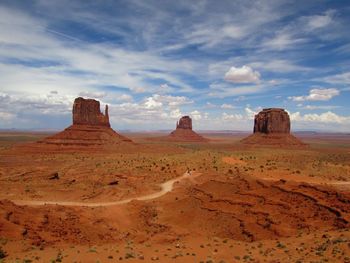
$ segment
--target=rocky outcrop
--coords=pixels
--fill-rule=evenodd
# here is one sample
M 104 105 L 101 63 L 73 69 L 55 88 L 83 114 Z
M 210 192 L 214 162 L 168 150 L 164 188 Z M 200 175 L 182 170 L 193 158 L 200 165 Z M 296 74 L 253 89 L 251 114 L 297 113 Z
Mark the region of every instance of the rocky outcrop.
M 167 137 L 169 139 L 173 141 L 196 142 L 205 142 L 209 140 L 205 138 L 198 134 L 192 130 L 192 119 L 188 116 L 182 116 L 176 125 L 176 129 L 170 133 Z
M 288 114 L 284 109 L 278 108 L 266 108 L 268 109 L 264 109 L 256 115 L 255 114 L 254 125 L 254 133 L 266 133 L 264 134 L 276 133 L 289 134 L 290 132 L 290 119 Z
M 192 119 L 188 116 L 183 116 L 183 118 L 182 116 L 178 122 L 177 121 L 176 129 L 188 129 L 192 130 Z
M 105 106 L 105 114 L 101 113 L 100 108 L 100 102 L 96 100 L 92 99 L 85 99 L 80 97 L 75 99 L 72 112 L 73 114 L 73 125 L 84 125 L 103 126 L 110 127 L 108 111 L 108 105 Z
M 278 108 L 267 108 L 255 115 L 254 124 L 254 133 L 247 137 L 242 140 L 242 143 L 250 145 L 259 146 L 276 146 L 280 147 L 287 146 L 307 146 L 304 143 L 290 133 L 291 126 L 290 119 L 288 113 L 284 109 Z
M 100 102 L 93 99 L 85 99 L 80 97 L 75 99 L 72 112 L 73 116 L 73 125 L 70 126 L 63 131 L 38 142 L 47 145 L 69 146 L 78 147 L 85 146 L 98 148 L 103 147 L 112 148 L 117 144 L 124 142 L 132 142 L 131 140 L 117 133 L 110 127 L 108 109 L 107 104 L 105 107 L 105 114 L 101 113 L 100 108 Z

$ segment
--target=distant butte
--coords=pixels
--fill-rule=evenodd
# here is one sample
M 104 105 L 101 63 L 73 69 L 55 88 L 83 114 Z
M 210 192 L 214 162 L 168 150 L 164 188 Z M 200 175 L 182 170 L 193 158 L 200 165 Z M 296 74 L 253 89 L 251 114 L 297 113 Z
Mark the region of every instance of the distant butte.
M 274 133 L 289 134 L 290 132 L 290 119 L 288 114 L 284 109 L 276 108 L 266 108 L 268 109 L 264 109 L 256 115 L 255 114 L 254 125 L 254 133 L 258 133 L 258 132 L 267 134 Z
M 108 105 L 106 105 L 104 115 L 100 110 L 100 102 L 93 99 L 86 99 L 79 97 L 74 100 L 72 113 L 73 117 L 73 125 L 70 126 L 63 131 L 52 136 L 48 137 L 38 143 L 46 144 L 64 146 L 108 146 L 108 147 L 125 142 L 132 142 L 131 140 L 115 132 L 110 126 L 108 110 Z
M 101 113 L 100 110 L 100 102 L 96 100 L 92 99 L 85 99 L 81 97 L 79 97 L 74 100 L 72 115 L 73 113 L 73 125 L 84 125 L 103 126 L 110 127 L 108 109 L 108 105 L 105 106 L 105 114 Z
M 176 125 L 176 129 L 169 134 L 168 137 L 171 140 L 178 141 L 182 141 L 205 142 L 209 140 L 205 138 L 198 134 L 192 130 L 192 119 L 188 116 L 182 116 Z
M 258 145 L 295 146 L 304 146 L 306 145 L 294 136 L 290 134 L 291 125 L 290 118 L 288 114 L 284 109 L 278 108 L 266 108 L 261 111 L 255 116 L 254 121 L 254 133 L 241 141 L 245 144 Z

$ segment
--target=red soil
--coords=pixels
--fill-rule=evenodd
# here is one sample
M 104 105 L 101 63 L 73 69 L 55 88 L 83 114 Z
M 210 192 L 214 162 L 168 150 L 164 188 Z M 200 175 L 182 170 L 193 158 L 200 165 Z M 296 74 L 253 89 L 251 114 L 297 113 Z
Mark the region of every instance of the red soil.
M 194 142 L 208 142 L 209 140 L 198 134 L 192 130 L 188 129 L 183 129 L 179 128 L 169 134 L 169 136 L 165 137 L 171 141 L 175 141 Z
M 262 145 L 267 146 L 265 145 L 272 146 L 291 146 L 304 147 L 307 145 L 294 136 L 290 134 L 278 134 L 274 133 L 268 134 L 259 133 L 255 133 L 241 140 L 242 143 L 248 145 L 252 145 L 257 146 Z

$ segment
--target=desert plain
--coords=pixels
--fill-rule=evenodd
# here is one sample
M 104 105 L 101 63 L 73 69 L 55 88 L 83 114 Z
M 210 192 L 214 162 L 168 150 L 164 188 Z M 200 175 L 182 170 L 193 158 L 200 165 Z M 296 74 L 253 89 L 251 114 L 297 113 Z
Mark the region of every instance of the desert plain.
M 350 262 L 350 134 L 300 133 L 296 134 L 306 145 L 297 147 L 246 145 L 240 141 L 249 134 L 211 132 L 202 135 L 210 141 L 205 142 L 189 142 L 165 141 L 160 133 L 123 133 L 133 142 L 102 150 L 89 147 L 67 148 L 37 147 L 37 142 L 52 134 L 42 133 L 5 131 L 0 134 L 0 244 L 4 262 L 271 262 Z

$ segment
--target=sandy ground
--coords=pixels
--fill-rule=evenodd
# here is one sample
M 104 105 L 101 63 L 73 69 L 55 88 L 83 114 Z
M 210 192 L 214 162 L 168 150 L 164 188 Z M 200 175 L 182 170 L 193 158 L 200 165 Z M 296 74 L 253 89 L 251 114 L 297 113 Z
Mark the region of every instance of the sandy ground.
M 174 184 L 180 182 L 184 179 L 195 178 L 201 174 L 193 172 L 186 172 L 182 176 L 165 182 L 160 185 L 160 190 L 154 193 L 139 196 L 132 198 L 124 199 L 119 201 L 109 202 L 73 202 L 54 200 L 56 201 L 47 201 L 39 200 L 41 201 L 33 200 L 9 200 L 16 205 L 37 206 L 50 205 L 73 206 L 94 207 L 109 206 L 113 206 L 125 204 L 129 203 L 132 201 L 145 201 L 155 199 L 160 197 L 164 195 L 173 190 Z
M 0 255 L 7 255 L 2 260 L 6 262 L 178 262 L 350 262 L 350 140 L 347 136 L 305 137 L 304 141 L 310 143 L 309 148 L 301 149 L 249 147 L 239 144 L 239 138 L 231 135 L 210 134 L 204 135 L 212 140 L 208 143 L 185 143 L 148 140 L 149 135 L 139 134 L 128 135 L 137 145 L 128 149 L 120 148 L 115 151 L 91 151 L 75 149 L 75 151 L 31 151 L 28 143 L 42 138 L 42 134 L 23 134 L 0 136 L 0 183 L 2 187 L 0 194 Z

